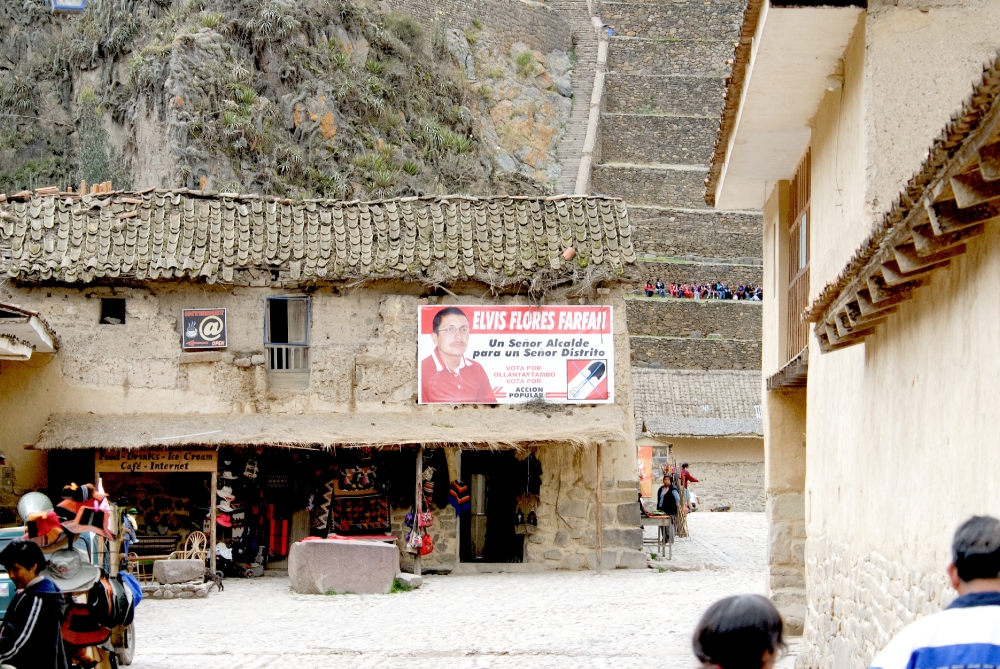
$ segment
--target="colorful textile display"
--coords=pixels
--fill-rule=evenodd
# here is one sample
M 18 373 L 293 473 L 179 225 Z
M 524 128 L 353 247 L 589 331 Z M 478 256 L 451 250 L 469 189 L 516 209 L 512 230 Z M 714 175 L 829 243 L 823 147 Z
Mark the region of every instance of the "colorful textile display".
M 460 480 L 453 480 L 451 484 L 449 495 L 449 503 L 455 510 L 456 516 L 460 516 L 470 511 L 471 507 L 471 499 L 469 487 Z
M 388 498 L 384 495 L 372 495 L 363 497 L 335 497 L 331 504 L 331 531 L 348 533 L 355 532 L 391 531 L 390 512 Z

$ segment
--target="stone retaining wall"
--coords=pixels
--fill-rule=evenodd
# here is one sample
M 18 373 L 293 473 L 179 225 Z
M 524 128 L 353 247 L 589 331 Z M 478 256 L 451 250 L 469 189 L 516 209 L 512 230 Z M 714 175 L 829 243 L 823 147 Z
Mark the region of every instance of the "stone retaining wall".
M 655 363 L 664 368 L 685 369 L 716 369 L 759 370 L 761 366 L 761 344 L 759 340 L 752 341 L 698 338 L 660 338 L 645 336 L 632 336 L 630 340 L 632 363 L 638 366 L 648 366 Z
M 810 595 L 804 635 L 803 653 L 798 659 L 798 666 L 819 669 L 868 666 L 875 655 L 904 627 L 919 617 L 941 611 L 954 595 L 942 572 L 928 573 L 912 571 L 876 553 L 859 554 L 848 546 L 821 536 L 810 536 L 806 546 L 807 584 Z
M 665 114 L 702 116 L 716 118 L 725 90 L 725 79 L 720 77 L 707 77 L 680 75 L 650 76 L 623 74 L 609 74 L 605 80 L 605 111 L 610 112 L 634 112 L 642 110 Z
M 600 7 L 600 16 L 605 23 L 613 27 L 616 34 L 653 38 L 709 39 L 727 36 L 735 40 L 738 36 L 746 0 L 715 0 L 711 2 L 687 2 L 679 3 L 674 0 L 654 0 L 647 2 L 619 2 L 604 0 Z
M 596 193 L 611 195 L 625 199 L 629 204 L 638 205 L 665 206 L 691 208 L 704 207 L 704 180 L 708 175 L 707 169 L 669 169 L 653 167 L 623 167 L 612 165 L 595 165 L 592 178 L 592 190 Z
M 730 66 L 725 62 L 733 56 L 733 41 L 657 39 L 653 40 L 634 37 L 612 37 L 608 60 L 608 71 L 617 73 L 662 75 L 683 73 L 707 76 L 727 76 Z
M 602 159 L 607 162 L 636 162 L 658 164 L 708 164 L 714 147 L 718 126 L 718 118 L 685 117 L 639 114 L 604 114 L 601 122 L 602 148 Z
M 763 512 L 765 508 L 764 485 L 764 462 L 700 462 L 690 461 L 690 471 L 702 482 L 689 484 L 691 489 L 699 498 L 699 512 L 710 512 L 713 507 L 730 505 L 733 512 Z
M 490 31 L 505 49 L 515 42 L 522 42 L 546 54 L 555 50 L 569 51 L 572 47 L 572 37 L 570 27 L 566 19 L 557 12 L 543 5 L 515 0 L 382 0 L 388 9 L 412 16 L 422 23 L 430 35 L 435 19 L 447 19 L 448 27 L 461 30 L 472 28 L 474 19 L 481 21 L 485 29 Z
M 666 209 L 642 209 L 631 207 L 629 212 L 633 227 L 633 243 L 639 257 L 649 252 L 659 257 L 687 256 L 692 255 L 707 258 L 762 258 L 762 217 L 758 214 L 704 210 L 698 211 Z
M 627 318 L 630 335 L 641 335 L 687 337 L 696 332 L 701 336 L 717 333 L 726 339 L 761 340 L 761 302 L 722 300 L 667 299 L 653 300 L 642 299 L 627 301 Z
M 712 283 L 720 281 L 732 286 L 742 283 L 752 283 L 756 286 L 762 284 L 762 267 L 719 263 L 671 262 L 645 262 L 641 259 L 637 270 L 641 278 L 661 279 L 666 283 Z M 630 284 L 635 295 L 643 296 L 644 285 Z

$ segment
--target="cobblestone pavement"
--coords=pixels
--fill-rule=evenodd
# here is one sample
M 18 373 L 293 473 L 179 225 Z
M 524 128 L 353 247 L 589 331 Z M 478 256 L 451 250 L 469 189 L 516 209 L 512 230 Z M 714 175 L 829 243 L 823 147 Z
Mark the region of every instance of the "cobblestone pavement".
M 691 515 L 692 539 L 678 539 L 668 570 L 622 570 L 599 575 L 587 572 L 562 572 L 429 576 L 420 590 L 390 595 L 301 596 L 291 592 L 287 578 L 265 578 L 249 581 L 227 579 L 224 593 L 213 592 L 207 600 L 147 600 L 137 610 L 137 649 L 133 669 L 238 669 L 264 667 L 292 667 L 299 669 L 346 667 L 466 668 L 619 667 L 659 669 L 697 666 L 690 649 L 690 636 L 697 618 L 709 603 L 727 594 L 764 591 L 766 525 L 763 513 L 699 514 Z M 791 667 L 791 656 L 779 665 Z

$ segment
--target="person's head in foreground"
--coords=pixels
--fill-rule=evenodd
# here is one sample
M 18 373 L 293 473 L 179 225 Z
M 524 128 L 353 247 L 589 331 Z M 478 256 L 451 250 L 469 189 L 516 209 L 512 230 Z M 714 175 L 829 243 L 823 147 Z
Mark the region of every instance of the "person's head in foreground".
M 974 516 L 962 524 L 955 533 L 952 545 L 952 563 L 948 565 L 947 572 L 952 586 L 961 596 L 981 592 L 1000 591 L 1000 520 L 989 516 Z
M 46 562 L 40 547 L 32 541 L 16 540 L 0 551 L 0 562 L 18 590 L 23 589 L 45 569 Z
M 771 669 L 785 647 L 783 639 L 783 623 L 779 613 L 771 601 L 763 596 L 746 594 L 727 597 L 712 604 L 704 613 L 695 630 L 692 641 L 694 653 L 704 666 L 722 669 Z

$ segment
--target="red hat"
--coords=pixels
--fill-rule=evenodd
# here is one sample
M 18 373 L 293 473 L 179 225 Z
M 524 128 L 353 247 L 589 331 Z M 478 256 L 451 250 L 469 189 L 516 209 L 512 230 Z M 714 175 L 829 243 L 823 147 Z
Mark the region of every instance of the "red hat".
M 217 516 L 216 520 L 218 524 L 224 527 L 231 528 L 232 524 L 230 516 L 224 514 Z
M 54 511 L 39 511 L 28 514 L 26 521 L 26 537 L 42 547 L 46 547 L 56 542 L 62 536 L 63 530 L 59 517 Z

